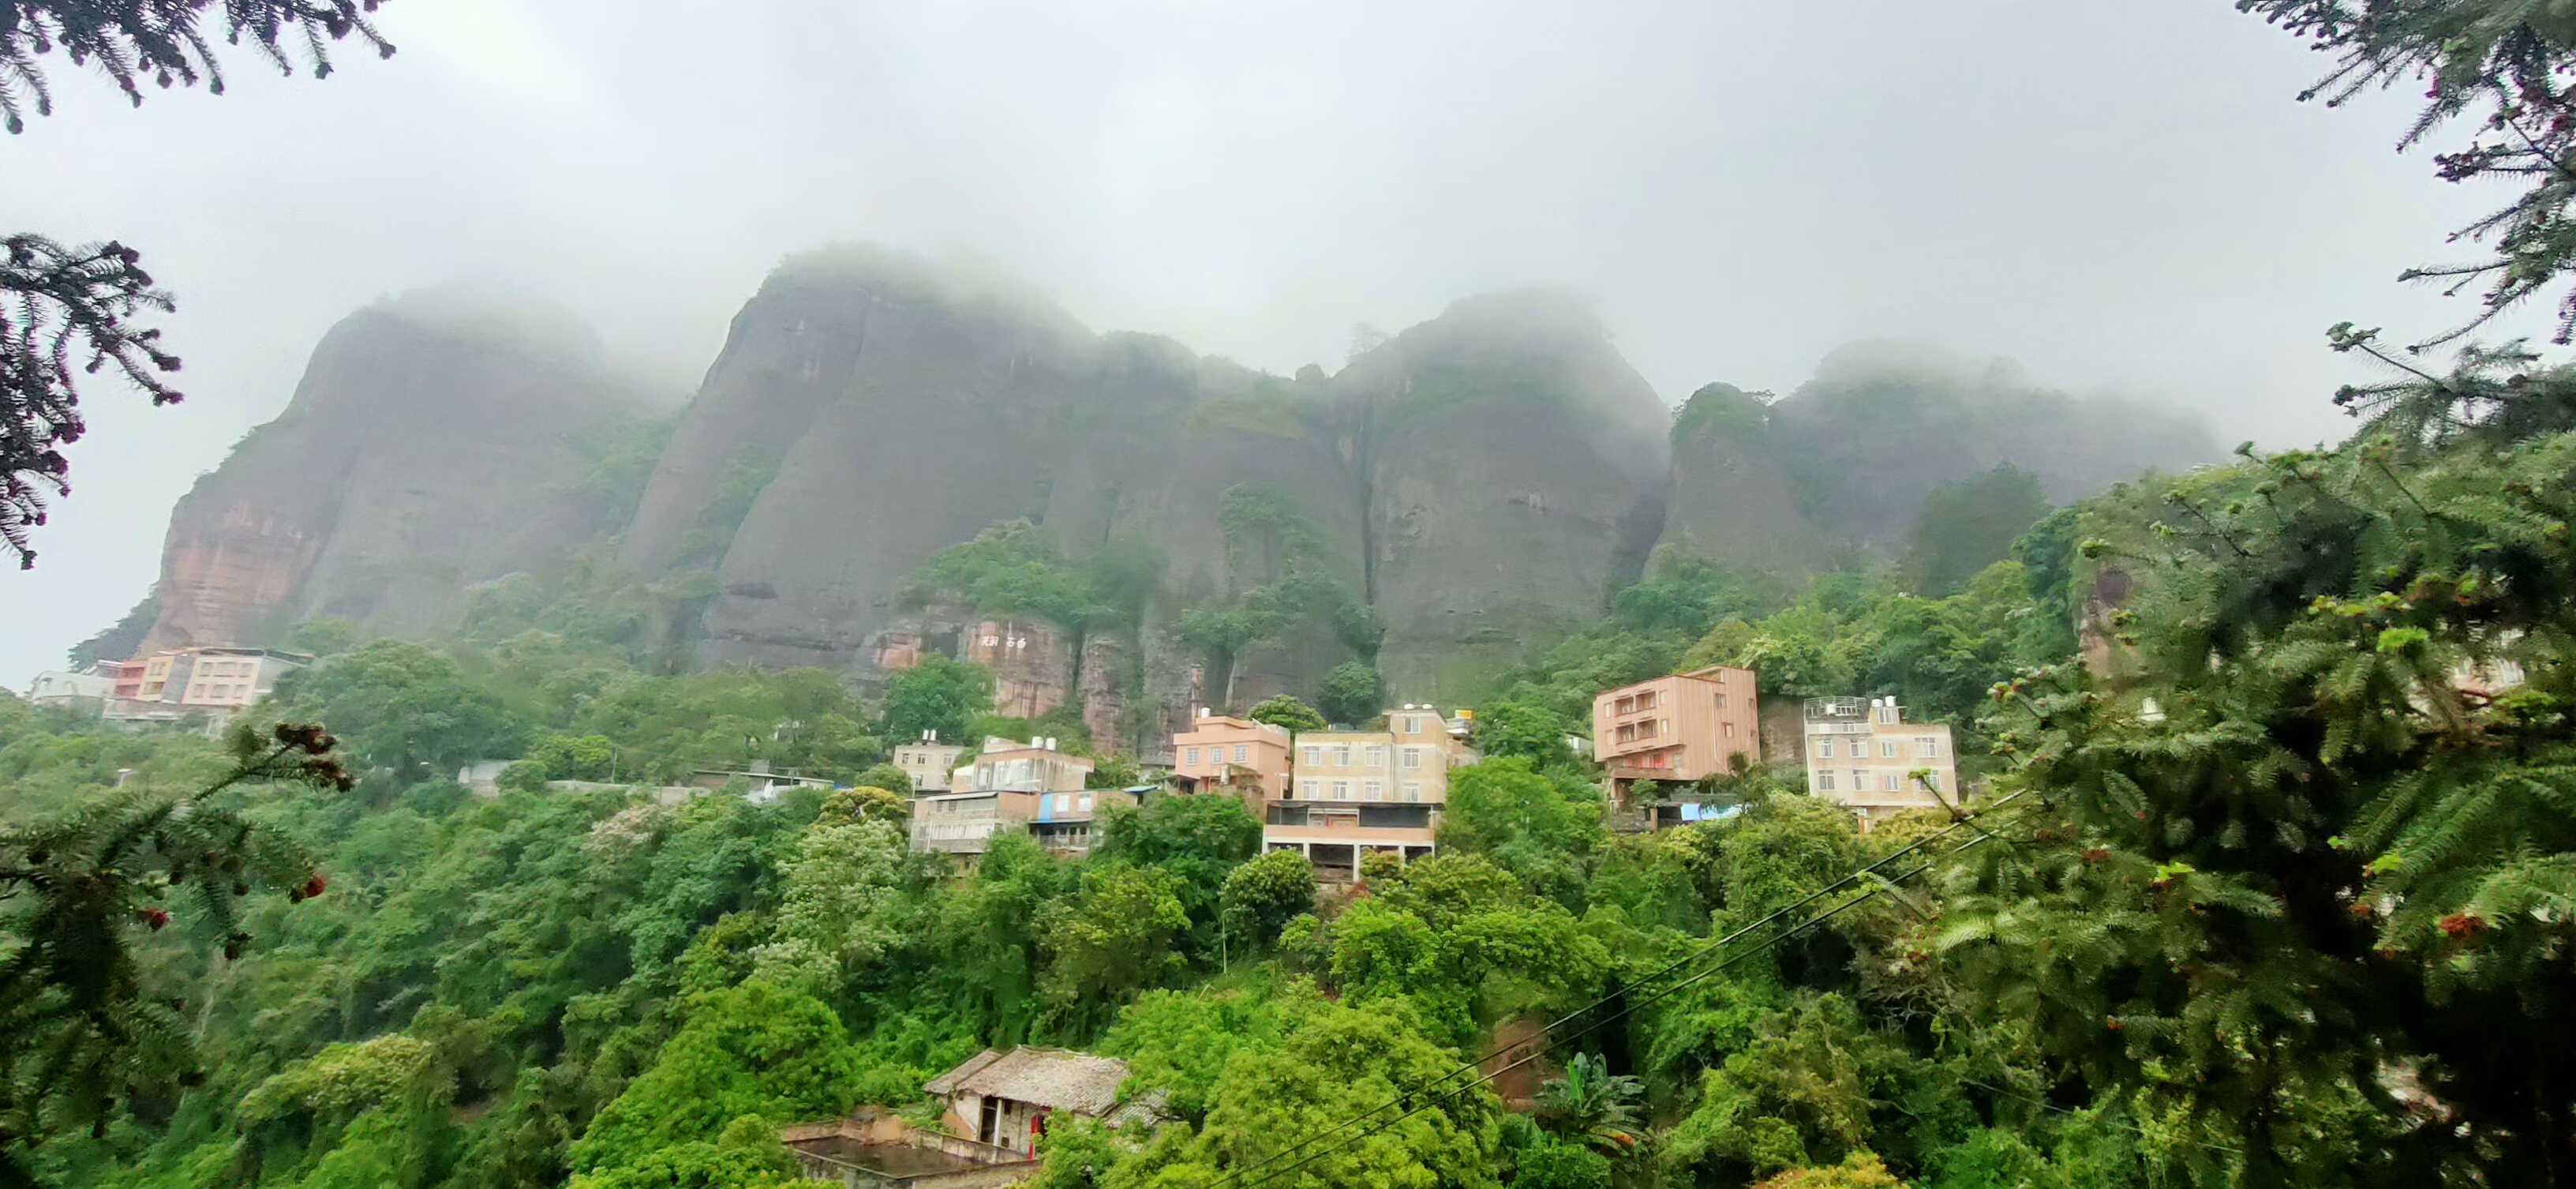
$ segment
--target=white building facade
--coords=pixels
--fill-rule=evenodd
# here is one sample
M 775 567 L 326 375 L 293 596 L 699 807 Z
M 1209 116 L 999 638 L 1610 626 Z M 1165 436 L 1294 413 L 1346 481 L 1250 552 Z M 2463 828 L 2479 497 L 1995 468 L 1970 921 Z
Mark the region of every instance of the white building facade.
M 1947 724 L 1908 723 L 1894 698 L 1827 697 L 1806 699 L 1804 718 L 1807 782 L 1809 795 L 1846 807 L 1865 825 L 1908 809 L 1958 805 L 1959 793 L 1952 730 Z

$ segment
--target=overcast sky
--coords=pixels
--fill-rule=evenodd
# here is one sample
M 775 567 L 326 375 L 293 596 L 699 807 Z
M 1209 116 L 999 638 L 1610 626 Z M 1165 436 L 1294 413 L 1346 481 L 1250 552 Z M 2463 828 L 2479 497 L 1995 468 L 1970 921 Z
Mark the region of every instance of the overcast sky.
M 2355 371 L 2323 348 L 2322 328 L 2343 318 L 2421 334 L 2461 317 L 2462 304 L 2392 283 L 2403 266 L 2447 257 L 2442 237 L 2493 198 L 2436 182 L 2427 159 L 2393 153 L 2411 97 L 2384 95 L 2339 112 L 2293 100 L 2325 60 L 2220 0 L 1749 3 L 1739 0 L 1260 5 L 1185 0 L 1007 4 L 858 0 L 391 0 L 379 23 L 401 52 L 389 62 L 349 51 L 331 80 L 283 79 L 237 57 L 231 94 L 159 93 L 133 110 L 106 84 L 54 63 L 58 114 L 0 142 L 0 224 L 72 240 L 122 237 L 183 301 L 167 325 L 190 400 L 162 411 L 102 382 L 86 392 L 93 434 L 73 452 L 75 493 L 38 537 L 40 569 L 0 575 L 0 682 L 14 686 L 121 613 L 150 586 L 171 503 L 245 431 L 281 411 L 316 339 L 351 308 L 413 287 L 464 279 L 509 284 L 571 307 L 622 357 L 681 397 L 720 347 L 728 318 L 781 254 L 848 238 L 982 255 L 1051 292 L 1095 328 L 1153 330 L 1273 371 L 1339 361 L 1355 322 L 1397 330 L 1476 290 L 1542 282 L 1593 298 L 1630 358 L 1670 401 L 1711 379 L 1787 392 L 1839 343 L 1891 336 L 2020 361 L 2037 380 L 2075 391 L 2121 390 L 2209 410 L 2221 434 L 2289 445 L 2341 433 L 2327 396 Z

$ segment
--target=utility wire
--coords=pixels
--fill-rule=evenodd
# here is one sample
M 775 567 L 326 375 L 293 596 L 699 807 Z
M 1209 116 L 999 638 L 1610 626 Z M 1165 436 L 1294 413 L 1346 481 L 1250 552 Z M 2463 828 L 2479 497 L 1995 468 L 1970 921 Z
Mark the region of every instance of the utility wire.
M 1732 943 L 1855 882 L 1875 874 L 1880 868 L 1973 824 L 1977 819 L 1991 814 L 2027 794 L 2027 789 L 2010 794 L 1992 804 L 1960 817 L 1950 825 L 1849 873 L 1820 889 L 1639 978 L 1616 994 L 1603 996 L 1542 1026 L 1538 1032 L 1545 1035 L 1645 986 L 1706 958 Z M 1367 1120 L 1424 1092 L 1434 1090 L 1465 1072 L 1477 1070 L 1485 1062 L 1509 1053 L 1527 1041 L 1499 1046 L 1461 1065 L 1423 1089 L 1400 1095 L 1260 1161 L 1231 1173 L 1211 1189 L 1222 1189 L 1239 1183 L 1249 1174 L 1359 1125 Z M 1644 1005 L 1655 1001 L 1733 964 L 1737 959 L 1729 959 L 1726 963 L 1640 1000 L 1635 1000 L 1619 1012 L 1576 1033 L 1583 1035 Z M 1492 1074 L 1467 1083 L 1462 1089 L 1471 1088 L 1530 1059 L 1526 1058 Z M 1799 927 L 1819 922 L 1843 910 L 1838 908 L 1802 923 Z M 1756 948 L 1755 953 L 1794 934 L 1794 929 Z M 1918 867 L 1897 878 L 1907 878 L 1925 868 Z M 1399 1122 L 1424 1108 L 1417 1109 L 1388 1123 Z M 1980 842 L 1993 836 L 1980 829 Z M 1878 894 L 1882 887 L 1860 898 L 1865 900 Z M 1372 1128 L 1368 1134 L 1373 1134 L 1380 1128 Z M 1270 1178 L 1250 1183 L 1256 1185 Z M 1305 1161 L 1291 1167 L 1302 1167 Z

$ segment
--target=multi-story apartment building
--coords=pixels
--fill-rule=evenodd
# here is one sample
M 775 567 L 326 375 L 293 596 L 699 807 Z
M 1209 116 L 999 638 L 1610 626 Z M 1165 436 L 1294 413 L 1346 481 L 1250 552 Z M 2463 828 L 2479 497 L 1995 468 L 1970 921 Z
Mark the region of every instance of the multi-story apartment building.
M 162 651 L 122 666 L 105 713 L 108 718 L 135 721 L 171 721 L 189 713 L 204 713 L 219 721 L 267 696 L 284 673 L 314 661 L 310 655 L 271 649 L 221 646 L 206 646 Z M 140 673 L 131 671 L 139 663 Z
M 1951 728 L 1945 724 L 1906 723 L 1894 698 L 1827 697 L 1806 699 L 1804 718 L 1809 793 L 1847 808 L 1860 818 L 1864 826 L 1902 810 L 1956 804 L 1959 796 Z
M 911 845 L 918 852 L 982 855 L 997 833 L 1025 831 L 1050 850 L 1078 854 L 1091 848 L 1097 812 L 1114 798 L 1132 805 L 1144 794 L 1137 790 L 1088 790 L 1083 787 L 1094 766 L 1090 759 L 1058 751 L 1051 737 L 1022 742 L 989 737 L 980 756 L 946 774 L 950 791 L 924 793 L 912 800 Z
M 1732 771 L 1740 755 L 1747 764 L 1760 761 L 1758 699 L 1752 671 L 1728 666 L 1712 666 L 1607 690 L 1596 696 L 1593 712 L 1593 749 L 1611 779 L 1614 796 L 1623 802 L 1636 782 L 1685 783 Z
M 1265 849 L 1300 851 L 1327 877 L 1356 876 L 1360 856 L 1373 851 L 1393 854 L 1408 861 L 1432 853 L 1439 814 L 1446 803 L 1450 769 L 1476 760 L 1462 727 L 1457 730 L 1430 705 L 1406 705 L 1386 713 L 1384 730 L 1303 732 L 1296 737 L 1290 779 L 1285 794 L 1268 802 L 1264 815 Z
M 1267 801 L 1283 798 L 1290 788 L 1290 733 L 1284 728 L 1247 719 L 1215 714 L 1201 707 L 1188 730 L 1173 735 L 1174 778 L 1192 792 L 1231 792 L 1241 798 L 1258 815 Z
M 950 787 L 951 774 L 965 749 L 961 745 L 939 743 L 935 732 L 925 732 L 920 740 L 899 745 L 893 750 L 892 763 L 905 771 L 911 782 L 911 790 L 889 790 L 918 792 L 947 791 Z
M 1057 750 L 1055 738 L 1038 738 L 1025 743 L 988 736 L 979 755 L 950 772 L 948 789 L 955 791 L 1061 792 L 1082 790 L 1095 765 L 1091 759 Z
M 991 790 L 934 793 L 914 798 L 910 824 L 911 848 L 918 852 L 977 856 L 986 852 L 997 833 L 1026 832 L 1044 848 L 1059 854 L 1084 854 L 1096 843 L 1098 815 L 1110 804 L 1138 805 L 1145 793 L 1142 789 L 1039 792 Z
M 113 662 L 103 662 L 84 674 L 51 670 L 40 672 L 28 684 L 24 698 L 31 704 L 95 713 L 112 694 L 116 683 Z

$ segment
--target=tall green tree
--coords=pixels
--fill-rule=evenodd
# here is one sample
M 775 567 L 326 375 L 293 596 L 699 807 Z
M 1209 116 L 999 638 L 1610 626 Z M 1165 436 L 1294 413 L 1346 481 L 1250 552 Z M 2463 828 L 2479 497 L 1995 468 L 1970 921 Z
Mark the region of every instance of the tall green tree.
M 2450 240 L 2490 245 L 2484 259 L 2408 269 L 2400 279 L 2435 281 L 2454 294 L 2481 285 L 2480 313 L 2430 342 L 2455 341 L 2556 284 L 2576 265 L 2576 236 L 2568 232 L 2570 207 L 2576 205 L 2576 177 L 2565 165 L 2576 151 L 2576 87 L 2568 79 L 2576 61 L 2576 26 L 2559 7 L 2511 0 L 2411 0 L 2395 4 L 2347 0 L 2237 0 L 2238 10 L 2259 15 L 2336 58 L 2336 66 L 2300 97 L 2339 103 L 2374 88 L 2423 86 L 2424 105 L 2399 144 L 2413 149 L 2444 129 L 2469 129 L 2452 150 L 2434 155 L 2436 175 L 2451 182 L 2501 182 L 2519 190 L 2506 203 L 2451 235 Z M 2556 341 L 2565 344 L 2576 331 L 2576 289 L 2561 296 Z
M 899 741 L 917 739 L 926 731 L 936 732 L 941 740 L 971 746 L 974 721 L 992 707 L 992 678 L 981 666 L 933 655 L 888 680 L 883 706 L 881 731 L 883 738 Z
M 2015 541 L 2051 511 L 2036 476 L 2007 462 L 1979 475 L 1936 485 L 1924 501 L 1912 530 L 1906 569 L 1919 594 L 1935 596 L 1951 593 L 1975 574 L 2009 555 Z
M 407 782 L 426 774 L 451 777 L 463 764 L 484 758 L 516 754 L 526 729 L 493 694 L 468 682 L 452 659 L 413 642 L 381 639 L 281 678 L 275 696 L 277 714 L 332 722 L 352 752 L 370 766 L 391 771 Z
M 848 1109 L 858 1067 L 839 1019 L 813 997 L 755 981 L 699 997 L 687 1006 L 687 1019 L 647 1070 L 601 1111 L 572 1150 L 574 1168 L 615 1185 L 620 1171 L 644 1165 L 677 1144 L 723 1140 L 730 1122 L 745 1115 L 804 1121 L 836 1117 Z
M 1316 690 L 1315 707 L 1329 722 L 1360 723 L 1373 719 L 1385 709 L 1384 680 L 1375 668 L 1362 662 L 1353 661 L 1338 665 L 1328 672 Z
M 2470 423 L 2427 444 L 2368 439 L 2328 452 L 2287 452 L 2139 491 L 2131 523 L 2085 543 L 2085 552 L 2136 575 L 2142 592 L 2113 618 L 2118 679 L 2071 669 L 2016 682 L 2001 693 L 2011 778 L 2044 805 L 2025 845 L 1982 848 L 1950 875 L 1952 905 L 1932 937 L 1949 964 L 2030 1036 L 2097 1086 L 2134 1089 L 2186 1117 L 2195 1137 L 2232 1152 L 2242 1181 L 2563 1183 L 2576 1158 L 2566 1121 L 2576 1109 L 2576 1053 L 2558 1044 L 2571 1009 L 2568 924 L 2576 899 L 2576 803 L 2565 630 L 2576 580 L 2566 525 L 2576 512 L 2576 436 L 2501 442 Z M 2440 1126 L 2426 1126 L 2401 1100 L 2414 1087 L 2439 1107 Z M 2565 392 L 2565 378 L 2532 373 L 2524 386 Z
M 345 792 L 351 780 L 331 754 L 335 741 L 318 727 L 286 724 L 266 739 L 244 727 L 231 735 L 232 770 L 211 786 L 178 796 L 138 789 L 108 796 L 62 818 L 0 832 L 0 1030 L 0 1184 L 33 1184 L 26 1161 L 32 1148 L 70 1128 L 103 1131 L 118 1107 L 138 1095 L 165 1095 L 202 1076 L 195 1042 L 166 986 L 151 986 L 137 954 L 137 938 L 170 925 L 180 904 L 200 935 L 218 945 L 227 961 L 240 958 L 250 943 L 242 904 L 256 890 L 277 890 L 298 903 L 322 894 L 328 885 L 309 850 L 248 816 L 228 789 L 284 779 Z

